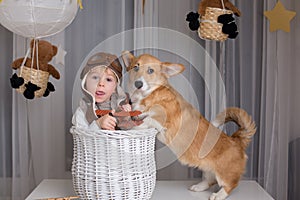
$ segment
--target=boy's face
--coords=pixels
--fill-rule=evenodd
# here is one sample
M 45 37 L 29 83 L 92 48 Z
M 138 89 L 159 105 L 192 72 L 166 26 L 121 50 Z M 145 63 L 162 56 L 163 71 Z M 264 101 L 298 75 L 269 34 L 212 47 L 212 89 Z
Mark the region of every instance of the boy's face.
M 116 76 L 115 75 L 110 69 L 102 67 L 96 67 L 89 72 L 86 79 L 86 89 L 94 96 L 97 103 L 101 103 L 110 100 L 111 95 L 114 93 L 116 88 L 117 84 Z

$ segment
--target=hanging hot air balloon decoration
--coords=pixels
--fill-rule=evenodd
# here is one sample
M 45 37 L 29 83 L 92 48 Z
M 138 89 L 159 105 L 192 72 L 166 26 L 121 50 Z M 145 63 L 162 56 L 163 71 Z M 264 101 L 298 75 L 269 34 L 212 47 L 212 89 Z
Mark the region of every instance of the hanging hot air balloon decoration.
M 17 89 L 17 91 L 24 91 L 15 86 L 16 81 L 18 84 L 23 83 L 20 87 L 28 86 L 30 90 L 32 89 L 36 95 L 24 95 L 26 98 L 31 99 L 43 96 L 38 94 L 44 94 L 44 91 L 39 91 L 37 90 L 53 91 L 54 89 L 53 85 L 48 82 L 49 77 L 49 73 L 39 69 L 39 58 L 40 58 L 38 50 L 40 49 L 39 42 L 40 39 L 57 34 L 66 28 L 74 19 L 77 13 L 78 7 L 82 7 L 81 0 L 0 0 L 0 24 L 9 30 L 16 34 L 23 36 L 23 37 L 32 39 L 31 46 L 29 50 L 32 53 L 27 53 L 24 59 L 23 66 L 18 67 L 19 71 L 19 75 L 14 74 L 11 79 L 12 87 Z M 31 66 L 27 66 L 25 61 L 29 59 L 27 55 L 31 55 Z M 41 85 L 50 85 L 52 88 L 45 88 Z M 36 80 L 35 84 L 32 80 Z

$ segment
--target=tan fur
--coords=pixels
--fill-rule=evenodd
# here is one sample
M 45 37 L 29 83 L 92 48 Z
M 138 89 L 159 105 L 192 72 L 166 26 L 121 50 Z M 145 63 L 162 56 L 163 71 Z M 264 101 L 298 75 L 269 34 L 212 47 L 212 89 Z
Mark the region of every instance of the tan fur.
M 196 167 L 204 171 L 207 176 L 206 183 L 198 187 L 191 187 L 192 190 L 199 191 L 216 183 L 225 188 L 217 193 L 212 195 L 211 199 L 221 199 L 232 191 L 237 186 L 241 176 L 244 172 L 247 158 L 245 150 L 252 137 L 255 132 L 255 124 L 246 112 L 238 108 L 229 108 L 225 111 L 217 116 L 214 124 L 221 125 L 228 121 L 235 121 L 241 128 L 231 137 L 222 132 L 216 144 L 207 156 L 202 159 L 199 156 L 200 148 L 207 133 L 221 130 L 215 127 L 207 120 L 173 88 L 168 84 L 168 77 L 181 73 L 184 69 L 184 65 L 162 62 L 150 55 L 146 54 L 135 57 L 128 52 L 124 52 L 122 56 L 125 64 L 129 72 L 129 82 L 130 94 L 133 99 L 133 107 L 142 111 L 145 118 L 145 123 L 139 128 L 154 127 L 160 131 L 158 138 L 170 148 L 177 156 L 180 162 L 191 167 Z M 144 82 L 143 86 L 139 89 L 135 88 L 136 81 Z

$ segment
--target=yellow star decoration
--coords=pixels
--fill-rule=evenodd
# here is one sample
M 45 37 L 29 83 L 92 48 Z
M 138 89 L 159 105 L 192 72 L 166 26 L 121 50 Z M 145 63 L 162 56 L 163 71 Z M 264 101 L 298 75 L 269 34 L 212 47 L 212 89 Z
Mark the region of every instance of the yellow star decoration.
M 265 11 L 264 14 L 270 21 L 270 31 L 272 32 L 280 29 L 286 32 L 290 32 L 290 22 L 295 16 L 296 14 L 297 13 L 292 11 L 286 10 L 282 3 L 279 1 L 278 1 L 275 7 L 270 11 Z

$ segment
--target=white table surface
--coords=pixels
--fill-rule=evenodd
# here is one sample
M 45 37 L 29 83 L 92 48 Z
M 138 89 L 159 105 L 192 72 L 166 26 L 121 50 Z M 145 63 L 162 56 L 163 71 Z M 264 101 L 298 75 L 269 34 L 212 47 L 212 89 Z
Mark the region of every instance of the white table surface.
M 197 181 L 157 181 L 155 189 L 151 200 L 190 200 L 207 200 L 215 187 L 207 191 L 201 192 L 193 192 L 188 190 L 189 186 L 193 184 L 197 183 Z M 33 200 L 51 198 L 55 198 L 72 196 L 76 196 L 74 191 L 72 187 L 72 180 L 58 179 L 45 179 L 40 183 L 26 199 L 27 200 Z M 227 199 L 230 200 L 274 200 L 268 193 L 264 191 L 262 187 L 255 181 L 240 181 L 239 185 L 231 194 Z

